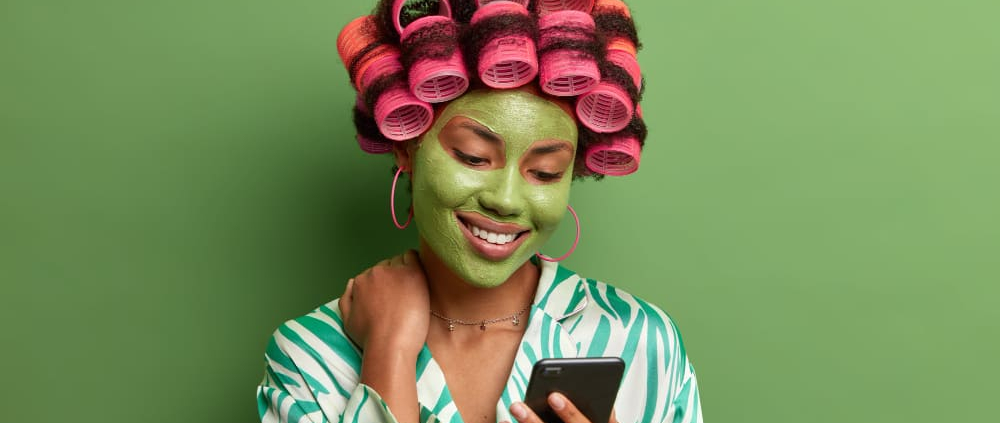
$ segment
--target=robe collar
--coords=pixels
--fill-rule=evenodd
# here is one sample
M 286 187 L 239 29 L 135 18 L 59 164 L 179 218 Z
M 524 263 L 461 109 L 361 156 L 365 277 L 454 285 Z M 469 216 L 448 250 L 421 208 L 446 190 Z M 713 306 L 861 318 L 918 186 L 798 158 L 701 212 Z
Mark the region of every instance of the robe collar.
M 583 278 L 556 263 L 531 259 L 540 268 L 539 282 L 528 319 L 528 325 L 523 336 L 504 391 L 499 399 L 496 410 L 497 421 L 514 421 L 508 410 L 513 402 L 522 401 L 535 362 L 543 358 L 578 357 L 580 345 L 570 337 L 570 329 L 562 325 L 566 320 L 582 311 L 589 303 Z M 443 372 L 431 355 L 430 351 L 425 344 L 417 360 L 418 398 L 421 408 L 421 421 L 429 423 L 444 422 L 454 423 L 462 422 L 445 382 Z

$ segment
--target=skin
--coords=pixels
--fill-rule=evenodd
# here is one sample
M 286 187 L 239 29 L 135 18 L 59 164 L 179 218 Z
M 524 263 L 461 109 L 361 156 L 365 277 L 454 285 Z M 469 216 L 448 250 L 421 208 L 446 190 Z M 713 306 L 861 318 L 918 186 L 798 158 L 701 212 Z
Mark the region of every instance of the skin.
M 567 170 L 572 168 L 577 135 L 576 123 L 560 106 L 525 91 L 474 91 L 450 103 L 420 142 L 412 160 L 414 218 L 421 237 L 452 270 L 470 284 L 480 287 L 496 287 L 503 283 L 548 240 L 565 214 L 572 179 Z M 515 252 L 500 259 L 485 257 L 477 252 L 463 234 L 459 217 L 464 213 L 482 216 L 497 222 L 514 224 L 528 230 Z M 558 151 L 542 154 L 530 152 L 546 148 L 562 148 Z M 562 175 L 556 180 L 547 178 L 553 174 Z
M 440 366 L 460 414 L 465 422 L 495 422 L 495 406 L 504 387 L 526 325 L 494 325 L 486 331 L 468 327 L 450 331 L 438 320 L 429 318 L 431 309 L 451 318 L 474 321 L 509 315 L 532 302 L 540 270 L 528 260 L 546 241 L 566 213 L 577 134 L 574 116 L 565 104 L 556 103 L 525 90 L 483 91 L 473 91 L 446 105 L 425 137 L 395 151 L 398 166 L 412 173 L 414 218 L 420 235 L 419 253 L 414 251 L 381 262 L 352 279 L 339 303 L 348 335 L 364 350 L 360 381 L 377 391 L 401 423 L 419 422 L 415 369 L 416 358 L 425 342 Z M 517 230 L 517 240 L 504 246 L 486 243 L 469 233 L 470 222 L 478 226 Z M 550 397 L 554 409 L 569 423 L 587 422 L 570 402 Z M 541 422 L 519 402 L 510 409 L 519 422 Z

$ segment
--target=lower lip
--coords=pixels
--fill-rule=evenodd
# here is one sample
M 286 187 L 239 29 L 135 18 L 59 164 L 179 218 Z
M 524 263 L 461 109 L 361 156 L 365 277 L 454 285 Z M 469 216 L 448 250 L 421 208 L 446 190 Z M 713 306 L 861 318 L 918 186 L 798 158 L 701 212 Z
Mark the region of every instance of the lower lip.
M 471 230 L 460 219 L 456 219 L 458 225 L 467 239 L 476 251 L 482 256 L 492 261 L 500 261 L 511 256 L 530 234 L 519 234 L 514 241 L 502 245 L 490 243 L 472 234 Z

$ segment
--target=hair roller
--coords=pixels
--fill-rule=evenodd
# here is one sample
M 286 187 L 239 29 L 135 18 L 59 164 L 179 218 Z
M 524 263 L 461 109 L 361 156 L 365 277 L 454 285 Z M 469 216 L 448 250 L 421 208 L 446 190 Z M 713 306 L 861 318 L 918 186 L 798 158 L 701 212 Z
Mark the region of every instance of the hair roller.
M 628 6 L 619 0 L 596 0 L 593 10 L 593 15 L 598 31 L 613 43 L 620 39 L 626 39 L 636 50 L 641 47 L 638 38 L 637 31 Z
M 574 10 L 584 12 L 590 14 L 595 2 L 594 0 L 538 0 L 536 7 L 536 11 L 542 16 L 550 13 L 569 10 Z
M 378 59 L 367 68 L 362 76 L 362 83 L 365 100 L 374 113 L 374 117 L 380 131 L 385 137 L 394 141 L 401 141 L 417 137 L 429 128 L 432 122 L 433 109 L 429 104 L 415 97 L 406 86 L 404 71 L 398 51 Z M 374 99 L 374 107 L 370 106 Z
M 491 3 L 495 3 L 499 1 L 506 1 L 519 4 L 526 8 L 529 6 L 530 0 L 475 0 L 480 8 L 486 5 Z
M 611 13 L 612 14 L 620 14 L 631 19 L 630 9 L 625 3 L 620 0 L 593 0 L 593 11 L 594 15 Z
M 443 16 L 451 19 L 451 7 L 448 0 L 393 0 L 392 13 L 392 18 L 394 26 L 398 34 L 402 35 L 404 30 L 410 24 L 418 22 L 426 17 L 435 16 Z M 421 8 L 426 8 L 428 10 L 436 4 L 439 8 L 434 15 L 415 16 L 415 14 L 422 12 Z
M 395 0 L 393 13 L 397 29 L 400 33 L 403 51 L 402 60 L 409 73 L 409 88 L 414 95 L 421 100 L 432 103 L 449 101 L 463 94 L 469 88 L 469 79 L 459 45 L 459 34 L 458 25 L 451 18 L 451 9 L 447 0 L 439 0 L 439 13 L 444 15 L 424 16 L 407 23 L 404 28 L 401 23 L 400 16 L 403 12 L 403 7 L 407 0 Z
M 539 21 L 541 67 L 540 74 L 540 83 L 543 91 L 554 96 L 576 96 L 587 92 L 599 82 L 601 75 L 594 55 L 601 52 L 601 45 L 597 40 L 594 21 L 589 13 L 573 10 L 562 10 L 542 16 Z
M 505 0 L 489 2 L 481 6 L 474 14 L 471 21 L 470 33 L 483 39 L 472 47 L 471 53 L 476 55 L 476 69 L 480 78 L 487 86 L 498 89 L 519 87 L 532 81 L 538 73 L 538 62 L 535 41 L 535 22 L 526 8 L 520 3 Z
M 362 97 L 358 95 L 353 112 L 353 119 L 355 127 L 357 131 L 356 140 L 360 148 L 364 151 L 371 154 L 382 154 L 392 152 L 392 141 L 384 137 L 379 130 L 378 126 L 368 110 Z
M 606 47 L 607 53 L 606 57 L 609 62 L 622 68 L 632 77 L 635 86 L 641 90 L 642 84 L 642 77 L 640 68 L 636 58 L 638 49 L 634 43 L 626 36 L 616 36 L 613 33 L 607 41 Z
M 625 133 L 612 135 L 602 142 L 590 145 L 585 152 L 585 163 L 588 170 L 595 173 L 611 176 L 623 176 L 633 173 L 638 169 L 640 162 L 642 145 L 637 137 L 625 130 Z
M 633 100 L 628 91 L 613 81 L 601 81 L 594 89 L 579 97 L 576 106 L 576 113 L 582 124 L 593 131 L 600 133 L 608 133 L 617 132 L 625 128 L 633 118 L 634 106 Z
M 360 92 L 361 88 L 360 80 L 365 68 L 371 64 L 374 60 L 386 54 L 391 47 L 381 43 L 378 29 L 373 16 L 362 16 L 353 20 L 342 29 L 338 36 L 337 43 L 338 53 L 348 72 L 351 80 Z
M 637 90 L 641 90 L 642 86 L 642 76 L 640 67 L 635 56 L 626 51 L 620 50 L 608 49 L 606 57 L 608 62 L 623 69 L 629 74 Z

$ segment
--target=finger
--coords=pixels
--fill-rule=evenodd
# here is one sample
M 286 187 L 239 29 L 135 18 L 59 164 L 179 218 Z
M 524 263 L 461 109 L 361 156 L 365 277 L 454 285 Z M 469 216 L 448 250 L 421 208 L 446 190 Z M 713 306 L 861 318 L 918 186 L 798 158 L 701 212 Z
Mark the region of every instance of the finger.
M 405 254 L 405 260 L 406 264 L 422 269 L 422 265 L 419 254 L 416 250 L 408 250 Z
M 558 393 L 551 393 L 547 399 L 550 406 L 564 423 L 590 423 L 585 416 L 581 414 L 577 408 L 564 396 Z
M 346 320 L 350 313 L 350 310 L 353 292 L 354 279 L 352 277 L 348 282 L 343 295 L 341 297 L 338 304 L 343 320 Z
M 517 419 L 518 423 L 544 423 L 530 408 L 523 403 L 516 402 L 511 405 L 509 410 L 513 416 Z
M 405 265 L 405 262 L 404 255 L 399 255 L 392 257 L 389 262 L 389 266 L 392 267 L 397 267 L 403 265 Z
M 363 271 L 362 273 L 357 276 L 357 278 L 366 277 L 370 277 L 371 274 L 375 266 L 372 266 Z

